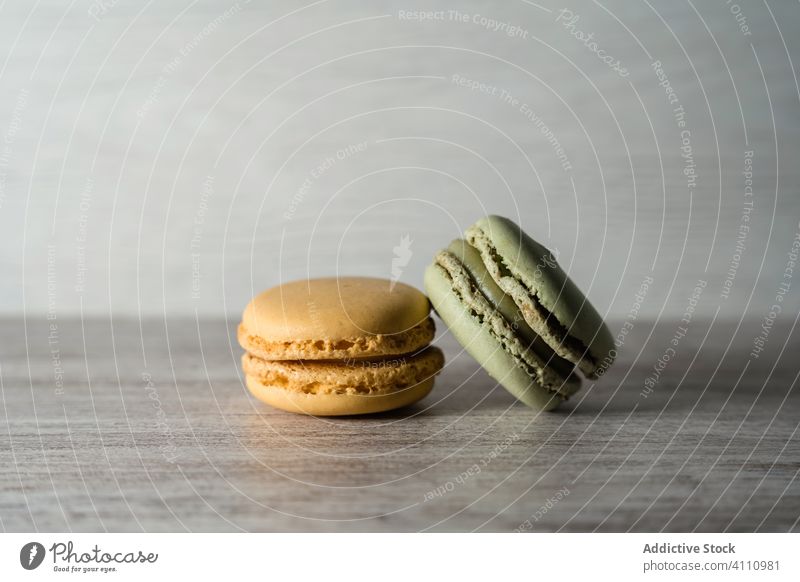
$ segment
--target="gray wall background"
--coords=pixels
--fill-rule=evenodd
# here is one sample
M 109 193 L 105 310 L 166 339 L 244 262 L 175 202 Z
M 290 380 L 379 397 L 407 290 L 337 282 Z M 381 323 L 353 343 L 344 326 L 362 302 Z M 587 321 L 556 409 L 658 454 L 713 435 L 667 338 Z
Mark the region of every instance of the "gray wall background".
M 485 212 L 515 217 L 537 240 L 557 249 L 561 262 L 602 311 L 622 317 L 630 311 L 643 278 L 654 277 L 640 310 L 650 316 L 683 314 L 697 280 L 708 281 L 698 308 L 707 315 L 764 317 L 782 282 L 799 221 L 800 101 L 798 81 L 800 6 L 797 2 L 524 2 L 232 2 L 4 2 L 0 11 L 0 313 L 128 316 L 169 314 L 236 315 L 254 292 L 284 280 L 340 273 L 391 277 L 394 258 L 404 281 L 421 287 L 422 271 L 434 253 Z M 686 115 L 682 129 L 652 63 L 659 60 Z M 688 130 L 697 185 L 690 190 L 681 149 L 681 129 Z M 593 48 L 602 49 L 628 71 L 624 77 L 600 60 Z M 745 156 L 752 150 L 752 197 L 745 197 Z M 784 314 L 795 315 L 800 295 L 792 288 L 783 304 Z M 414 21 L 407 11 L 440 11 L 436 20 Z M 461 86 L 453 76 L 485 84 L 483 90 Z M 564 169 L 552 141 L 556 139 L 571 167 Z M 579 40 L 576 33 L 593 34 L 596 47 Z M 726 277 L 733 284 L 728 298 L 721 294 Z

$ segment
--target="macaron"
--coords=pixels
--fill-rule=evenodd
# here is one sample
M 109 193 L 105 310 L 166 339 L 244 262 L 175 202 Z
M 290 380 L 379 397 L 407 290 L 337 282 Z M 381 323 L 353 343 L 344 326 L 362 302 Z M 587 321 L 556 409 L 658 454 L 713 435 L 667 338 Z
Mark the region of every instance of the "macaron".
M 357 415 L 381 412 L 409 405 L 425 397 L 432 389 L 435 377 L 443 367 L 444 358 L 440 349 L 429 345 L 435 334 L 428 298 L 418 290 L 405 284 L 382 279 L 355 277 L 344 277 L 295 281 L 269 289 L 253 298 L 245 309 L 237 332 L 239 343 L 246 351 L 242 359 L 248 389 L 258 399 L 282 410 L 319 416 Z
M 613 361 L 614 347 L 613 338 L 602 318 L 545 247 L 536 242 L 511 220 L 497 216 L 489 216 L 480 220 L 466 230 L 464 239 L 458 239 L 437 254 L 425 274 L 425 288 L 435 310 L 456 338 L 490 375 L 520 400 L 532 408 L 551 411 L 580 388 L 580 378 L 575 372 L 576 368 L 589 378 L 597 378 Z

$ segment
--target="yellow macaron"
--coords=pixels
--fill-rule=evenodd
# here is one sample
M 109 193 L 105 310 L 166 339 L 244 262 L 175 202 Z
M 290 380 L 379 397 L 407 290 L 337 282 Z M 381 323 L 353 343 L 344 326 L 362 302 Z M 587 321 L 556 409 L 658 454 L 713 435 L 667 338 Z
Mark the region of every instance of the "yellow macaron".
M 435 333 L 428 300 L 421 292 L 407 285 L 382 279 L 353 277 L 296 281 L 272 288 L 256 296 L 246 307 L 238 331 L 239 342 L 246 351 L 242 359 L 248 389 L 257 398 L 271 405 L 288 411 L 322 416 L 367 414 L 389 410 L 412 404 L 427 395 L 433 387 L 433 377 L 443 368 L 444 358 L 440 349 L 428 345 Z

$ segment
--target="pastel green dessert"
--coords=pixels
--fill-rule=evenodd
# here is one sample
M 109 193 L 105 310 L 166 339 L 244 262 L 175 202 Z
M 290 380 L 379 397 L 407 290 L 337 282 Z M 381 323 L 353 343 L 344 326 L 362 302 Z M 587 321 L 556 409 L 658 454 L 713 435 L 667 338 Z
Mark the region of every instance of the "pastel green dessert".
M 576 365 L 587 377 L 598 377 L 613 360 L 613 338 L 601 317 L 561 268 L 548 250 L 531 239 L 513 221 L 497 216 L 488 216 L 466 230 L 466 240 L 457 239 L 446 249 L 439 252 L 425 274 L 425 288 L 436 311 L 457 339 L 488 373 L 525 404 L 538 409 L 551 410 L 579 389 L 581 381 L 573 371 Z

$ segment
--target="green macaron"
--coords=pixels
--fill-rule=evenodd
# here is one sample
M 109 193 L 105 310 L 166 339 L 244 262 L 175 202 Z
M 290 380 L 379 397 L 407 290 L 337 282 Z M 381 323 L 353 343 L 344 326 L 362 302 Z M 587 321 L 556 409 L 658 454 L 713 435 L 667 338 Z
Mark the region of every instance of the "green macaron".
M 574 372 L 576 366 L 589 378 L 597 378 L 613 362 L 614 346 L 613 339 L 602 318 L 562 269 L 549 251 L 532 239 L 509 219 L 489 215 L 467 229 L 464 240 L 458 239 L 437 254 L 425 274 L 425 288 L 436 311 L 456 338 L 487 372 L 521 401 L 536 409 L 551 410 L 579 389 L 581 381 Z

